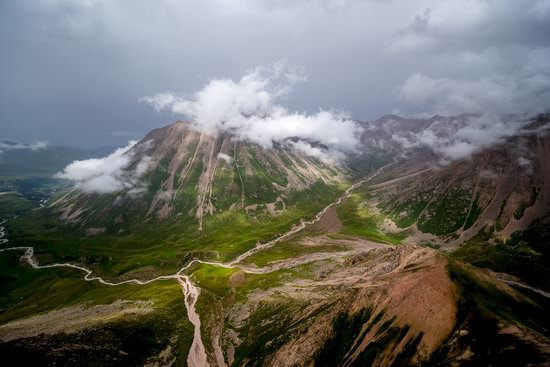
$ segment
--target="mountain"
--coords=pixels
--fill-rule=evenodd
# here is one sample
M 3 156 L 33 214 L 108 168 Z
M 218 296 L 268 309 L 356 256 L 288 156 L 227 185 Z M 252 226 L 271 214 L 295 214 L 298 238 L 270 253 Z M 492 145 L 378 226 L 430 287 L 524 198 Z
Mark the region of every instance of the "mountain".
M 66 221 L 105 226 L 111 229 L 117 229 L 128 222 L 139 223 L 143 221 L 166 220 L 176 220 L 196 222 L 200 231 L 205 216 L 213 216 L 235 211 L 242 211 L 250 217 L 259 217 L 267 214 L 275 216 L 299 202 L 303 193 L 311 194 L 314 198 L 330 190 L 334 190 L 346 180 L 339 166 L 327 164 L 283 144 L 276 144 L 271 148 L 265 149 L 255 144 L 238 140 L 227 133 L 214 136 L 205 134 L 192 129 L 189 122 L 179 121 L 171 125 L 152 131 L 126 153 L 130 158 L 129 164 L 124 169 L 123 175 L 131 176 L 140 162 L 147 162 L 139 193 L 132 187 L 109 195 L 92 193 L 77 189 L 58 199 L 53 205 Z
M 195 130 L 189 122 L 180 122 L 152 131 L 132 147 L 115 151 L 107 157 L 73 165 L 62 170 L 78 184 L 50 199 L 47 206 L 33 210 L 18 208 L 20 216 L 2 224 L 1 239 L 10 243 L 0 249 L 0 352 L 23 363 L 102 365 L 279 366 L 411 366 L 547 365 L 550 360 L 550 321 L 546 311 L 550 305 L 550 212 L 549 119 L 546 115 L 527 120 L 513 117 L 490 123 L 476 115 L 436 116 L 427 119 L 386 116 L 373 122 L 361 122 L 361 145 L 343 161 L 308 155 L 296 148 L 297 138 L 265 148 L 227 133 L 212 136 Z M 307 143 L 325 151 L 316 141 Z M 489 130 L 496 123 L 501 132 Z
M 546 119 L 529 125 L 520 135 L 510 137 L 500 143 L 479 151 L 466 159 L 454 161 L 444 165 L 437 165 L 434 161 L 414 159 L 407 172 L 388 171 L 380 180 L 387 180 L 392 174 L 401 176 L 399 180 L 391 181 L 376 187 L 377 204 L 388 213 L 400 228 L 404 228 L 415 225 L 421 232 L 442 236 L 453 236 L 451 243 L 458 244 L 470 239 L 486 226 L 492 226 L 497 237 L 505 240 L 510 238 L 514 232 L 525 230 L 536 220 L 545 216 L 550 210 L 550 168 L 547 157 L 550 156 L 550 137 L 544 129 L 550 126 L 550 121 Z
M 266 290 L 255 290 L 243 303 L 225 304 L 217 313 L 224 313 L 225 320 L 221 343 L 225 350 L 235 350 L 228 364 L 278 366 L 379 366 L 462 365 L 473 366 L 494 364 L 507 366 L 545 363 L 550 357 L 550 343 L 545 334 L 550 321 L 544 310 L 549 301 L 543 297 L 526 296 L 500 281 L 492 274 L 451 259 L 431 249 L 411 246 L 401 246 L 397 248 L 385 248 L 351 256 L 340 263 L 324 263 L 314 276 L 307 279 L 289 279 Z M 236 273 L 231 278 L 237 289 L 241 286 L 237 279 L 242 276 L 241 284 L 246 284 L 247 275 Z M 232 330 L 238 330 L 245 338 L 240 340 L 234 339 Z
M 369 204 L 388 217 L 384 227 L 391 231 L 404 231 L 408 237 L 405 242 L 436 247 L 455 252 L 460 258 L 478 265 L 514 275 L 549 290 L 550 286 L 544 275 L 548 270 L 550 255 L 548 229 L 550 225 L 550 167 L 548 163 L 550 138 L 547 132 L 550 125 L 549 116 L 542 116 L 527 124 L 520 134 L 511 136 L 464 159 L 458 160 L 442 165 L 438 163 L 438 157 L 421 150 L 411 151 L 407 163 L 391 168 L 378 178 L 379 183 L 371 186 Z

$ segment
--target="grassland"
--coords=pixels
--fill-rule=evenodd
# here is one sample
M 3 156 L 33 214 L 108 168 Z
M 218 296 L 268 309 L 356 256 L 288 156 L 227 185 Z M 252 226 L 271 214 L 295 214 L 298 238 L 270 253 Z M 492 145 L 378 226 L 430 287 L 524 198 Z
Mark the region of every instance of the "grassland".
M 305 245 L 295 241 L 286 241 L 278 244 L 270 248 L 260 251 L 244 260 L 244 264 L 253 264 L 260 267 L 267 265 L 270 263 L 277 261 L 309 254 L 321 252 L 335 252 L 348 250 L 348 248 L 344 246 L 336 244 L 329 244 L 314 246 L 316 245 Z
M 25 197 L 21 195 L 16 192 L 4 192 L 0 194 L 0 218 L 8 217 L 6 216 L 11 215 L 15 215 L 23 212 L 28 210 L 33 207 L 34 203 Z
M 197 285 L 201 288 L 209 291 L 222 298 L 226 295 L 230 288 L 229 282 L 229 278 L 238 270 L 234 268 L 226 268 L 218 266 L 204 264 L 200 264 L 191 274 Z
M 107 230 L 104 234 L 93 236 L 87 235 L 85 229 L 79 225 L 62 225 L 55 219 L 57 215 L 50 209 L 33 212 L 29 212 L 24 216 L 11 220 L 8 224 L 11 246 L 33 246 L 40 261 L 47 262 L 67 262 L 84 263 L 98 273 L 110 278 L 131 277 L 150 277 L 174 272 L 194 258 L 226 261 L 234 258 L 252 247 L 258 242 L 267 241 L 284 232 L 302 218 L 310 218 L 319 210 L 330 203 L 340 193 L 341 189 L 319 184 L 306 192 L 297 193 L 288 198 L 287 210 L 276 216 L 267 213 L 250 218 L 244 210 L 223 212 L 205 218 L 202 232 L 198 232 L 197 221 L 193 218 L 170 220 L 156 220 L 145 222 L 138 226 L 125 225 L 122 231 Z
M 488 241 L 490 234 L 486 232 L 482 232 L 475 237 L 465 243 L 452 253 L 453 258 L 467 262 L 478 267 L 490 269 L 494 271 L 510 274 L 520 278 L 528 284 L 548 290 L 550 290 L 550 279 L 546 276 L 550 271 L 550 253 L 544 243 L 548 243 L 544 236 L 543 230 L 539 228 L 536 225 L 524 233 L 519 233 L 514 236 L 513 239 L 505 243 L 500 242 L 492 243 Z
M 104 286 L 96 282 L 87 282 L 82 279 L 82 272 L 72 269 L 31 269 L 23 265 L 19 259 L 21 252 L 0 252 L 0 323 L 4 323 L 32 315 L 43 314 L 75 305 L 83 305 L 87 307 L 103 304 L 110 304 L 118 300 L 152 301 L 154 312 L 137 318 L 133 317 L 115 317 L 105 324 L 92 327 L 77 335 L 61 334 L 54 336 L 37 336 L 25 343 L 8 342 L 0 344 L 4 358 L 20 358 L 24 361 L 37 363 L 45 358 L 54 362 L 58 357 L 62 362 L 87 354 L 82 365 L 95 365 L 100 359 L 109 358 L 109 364 L 115 365 L 142 364 L 147 358 L 157 355 L 168 345 L 172 345 L 179 361 L 177 365 L 183 365 L 187 351 L 192 341 L 192 326 L 187 320 L 180 286 L 174 281 L 159 282 L 144 286 L 128 285 L 113 287 Z M 64 356 L 54 354 L 48 344 L 69 343 Z M 105 350 L 105 344 L 111 346 Z
M 373 213 L 366 202 L 370 196 L 367 189 L 362 189 L 352 195 L 343 203 L 337 208 L 337 213 L 343 225 L 341 233 L 365 238 L 377 242 L 392 244 L 398 244 L 407 236 L 403 233 L 394 233 L 384 232 L 379 229 L 384 220 L 383 215 Z

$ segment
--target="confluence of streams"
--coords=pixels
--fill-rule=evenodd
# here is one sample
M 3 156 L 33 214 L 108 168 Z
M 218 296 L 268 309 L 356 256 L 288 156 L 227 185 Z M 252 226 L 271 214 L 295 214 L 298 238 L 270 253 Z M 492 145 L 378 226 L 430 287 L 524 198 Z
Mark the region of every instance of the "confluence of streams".
M 344 200 L 350 197 L 353 190 L 376 177 L 387 167 L 397 162 L 395 161 L 378 169 L 368 177 L 353 184 L 339 197 L 316 214 L 313 219 L 307 221 L 301 220 L 299 225 L 295 226 L 286 232 L 266 243 L 259 243 L 230 262 L 226 263 L 205 261 L 197 259 L 193 260 L 172 275 L 163 275 L 147 280 L 131 279 L 118 282 L 111 282 L 98 276 L 93 276 L 91 269 L 69 263 L 56 263 L 44 265 L 40 265 L 34 256 L 34 248 L 29 246 L 12 247 L 0 249 L 0 252 L 24 250 L 22 260 L 26 261 L 33 269 L 63 268 L 71 268 L 79 270 L 86 274 L 82 278 L 86 281 L 96 281 L 107 286 L 116 286 L 128 284 L 144 285 L 163 280 L 176 280 L 181 286 L 184 297 L 184 302 L 187 312 L 187 317 L 194 327 L 194 336 L 187 360 L 188 366 L 193 367 L 200 367 L 209 366 L 206 351 L 201 336 L 201 323 L 200 318 L 195 308 L 196 303 L 200 294 L 200 288 L 194 285 L 188 275 L 181 274 L 196 263 L 219 266 L 227 268 L 238 268 L 247 273 L 265 273 L 275 271 L 279 268 L 249 268 L 237 265 L 243 260 L 258 252 L 271 247 L 276 244 L 301 231 L 307 226 L 319 221 L 326 212 L 332 207 L 338 205 Z M 3 225 L 0 229 L 0 244 L 7 243 Z M 293 266 L 299 265 L 293 262 Z M 2 221 L 0 226 L 6 222 Z M 225 364 L 224 361 L 217 362 Z

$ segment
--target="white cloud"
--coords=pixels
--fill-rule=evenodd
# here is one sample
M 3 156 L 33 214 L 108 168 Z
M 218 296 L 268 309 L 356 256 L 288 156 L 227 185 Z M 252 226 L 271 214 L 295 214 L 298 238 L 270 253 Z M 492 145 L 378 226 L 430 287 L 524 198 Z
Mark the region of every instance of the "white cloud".
M 163 200 L 166 201 L 171 200 L 174 196 L 174 192 L 171 190 L 163 190 L 156 194 L 159 200 Z
M 228 155 L 223 153 L 219 153 L 218 156 L 219 158 L 223 160 L 230 165 L 233 163 L 233 159 L 232 157 Z
M 328 151 L 317 146 L 313 146 L 308 142 L 301 140 L 297 141 L 293 141 L 289 142 L 290 146 L 295 149 L 307 155 L 318 159 L 324 163 L 329 164 L 334 164 L 342 161 L 346 158 L 343 152 L 337 151 Z
M 519 157 L 517 160 L 518 165 L 524 169 L 528 174 L 532 174 L 533 172 L 533 168 L 531 160 L 528 159 L 523 157 Z
M 271 148 L 274 142 L 282 142 L 290 138 L 296 138 L 318 142 L 324 145 L 332 152 L 352 151 L 358 142 L 359 127 L 345 113 L 323 110 L 313 114 L 290 112 L 285 108 L 275 103 L 277 99 L 288 94 L 296 84 L 306 79 L 302 70 L 298 69 L 285 70 L 284 63 L 278 63 L 271 67 L 262 67 L 252 70 L 236 82 L 229 79 L 213 79 L 191 98 L 182 98 L 170 92 L 142 98 L 142 101 L 149 103 L 157 110 L 169 110 L 177 114 L 183 115 L 190 119 L 196 129 L 205 133 L 214 134 L 221 132 L 229 132 L 239 139 L 252 141 L 266 148 Z
M 64 170 L 56 174 L 56 177 L 69 180 L 74 181 L 77 187 L 88 193 L 110 193 L 127 190 L 129 194 L 136 194 L 144 190 L 143 184 L 140 180 L 149 167 L 150 158 L 146 156 L 142 158 L 133 170 L 127 170 L 134 154 L 132 148 L 137 142 L 132 140 L 126 147 L 118 149 L 106 157 L 86 160 L 74 161 L 64 168 Z
M 437 119 L 427 128 L 416 134 L 412 133 L 394 134 L 392 139 L 401 144 L 406 149 L 417 147 L 428 147 L 441 156 L 440 163 L 445 164 L 451 161 L 467 158 L 485 148 L 495 145 L 508 137 L 520 134 L 524 126 L 528 123 L 529 119 L 518 117 L 510 117 L 506 118 L 495 115 L 466 115 L 456 118 L 445 118 Z
M 0 141 L 0 153 L 5 152 L 3 151 L 20 150 L 25 149 L 35 151 L 35 152 L 46 148 L 49 146 L 49 143 L 45 141 L 40 141 L 29 144 L 26 144 L 8 141 Z

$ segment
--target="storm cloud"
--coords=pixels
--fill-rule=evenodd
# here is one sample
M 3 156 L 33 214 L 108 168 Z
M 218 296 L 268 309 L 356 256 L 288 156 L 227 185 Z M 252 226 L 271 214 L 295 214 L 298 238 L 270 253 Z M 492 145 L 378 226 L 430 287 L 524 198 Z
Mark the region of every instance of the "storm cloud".
M 99 146 L 124 144 L 128 137 L 115 132 L 134 132 L 141 136 L 153 128 L 168 124 L 174 120 L 174 112 L 168 106 L 159 114 L 137 99 L 172 90 L 176 102 L 189 101 L 184 113 L 199 116 L 197 96 L 179 94 L 202 90 L 211 83 L 239 86 L 241 78 L 258 65 L 270 65 L 283 58 L 307 71 L 308 83 L 294 83 L 292 93 L 283 93 L 275 98 L 289 116 L 316 116 L 320 111 L 345 111 L 358 120 L 371 120 L 395 110 L 405 115 L 432 114 L 539 112 L 547 110 L 550 96 L 550 0 L 517 1 L 457 0 L 322 0 L 294 1 L 284 0 L 122 1 L 100 0 L 21 0 L 0 2 L 0 43 L 3 47 L 0 62 L 0 116 L 3 138 L 26 142 L 48 140 L 53 144 Z
M 413 72 L 401 85 L 398 93 L 405 106 L 438 114 L 454 115 L 466 112 L 473 113 L 507 114 L 512 113 L 538 113 L 548 111 L 550 99 L 550 37 L 550 0 L 536 0 L 525 3 L 513 0 L 487 1 L 480 0 L 447 0 L 432 3 L 419 13 L 393 37 L 387 49 L 390 54 L 412 57 L 421 53 L 449 62 L 447 73 L 437 69 Z

